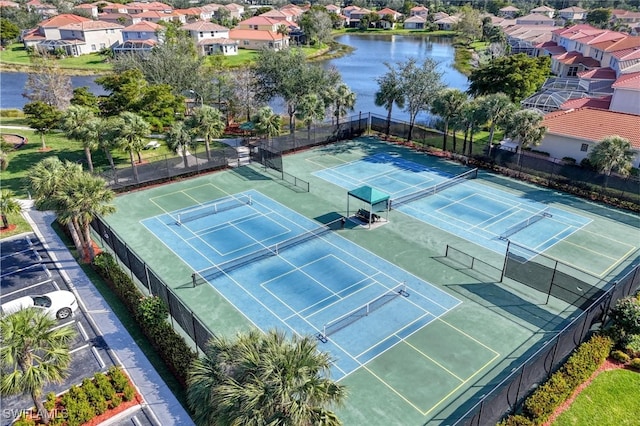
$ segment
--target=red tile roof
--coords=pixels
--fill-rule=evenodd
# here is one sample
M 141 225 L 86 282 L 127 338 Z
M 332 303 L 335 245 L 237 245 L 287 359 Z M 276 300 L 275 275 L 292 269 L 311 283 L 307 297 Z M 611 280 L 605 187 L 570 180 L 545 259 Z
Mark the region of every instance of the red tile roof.
M 45 20 L 38 24 L 39 27 L 46 28 L 55 28 L 74 23 L 84 22 L 91 21 L 91 19 L 72 14 L 60 14 L 49 19 Z
M 583 79 L 606 80 L 616 80 L 617 76 L 615 70 L 609 67 L 599 68 L 578 72 L 577 76 Z
M 608 110 L 612 99 L 611 95 L 598 98 L 585 98 L 571 99 L 567 101 L 560 105 L 560 109 L 563 110 L 577 109 L 578 108 L 587 107 Z
M 636 115 L 591 108 L 580 108 L 571 110 L 551 112 L 544 117 L 542 124 L 547 127 L 547 133 L 591 141 L 599 141 L 609 136 L 618 135 L 629 140 L 633 148 L 640 149 L 640 116 Z
M 121 29 L 125 26 L 109 22 L 103 21 L 89 21 L 84 21 L 86 22 L 73 23 L 62 26 L 58 29 L 65 30 L 86 31 L 109 29 Z
M 559 62 L 570 65 L 571 64 L 582 64 L 588 67 L 600 67 L 600 62 L 590 57 L 583 56 L 580 52 L 573 51 L 558 55 L 554 55 L 553 58 Z
M 139 32 L 149 32 L 153 31 L 154 32 L 165 27 L 160 25 L 153 22 L 147 21 L 141 21 L 126 27 L 121 31 L 130 32 L 136 31 Z
M 185 30 L 196 31 L 229 31 L 229 29 L 221 25 L 217 24 L 207 21 L 195 21 L 195 22 L 188 24 L 182 26 L 181 28 Z
M 620 76 L 612 86 L 614 88 L 620 88 L 633 89 L 640 90 L 640 72 L 633 72 L 635 73 L 624 74 Z
M 260 16 L 255 16 L 248 19 L 242 21 L 237 24 L 240 25 L 278 25 L 282 22 L 271 18 Z

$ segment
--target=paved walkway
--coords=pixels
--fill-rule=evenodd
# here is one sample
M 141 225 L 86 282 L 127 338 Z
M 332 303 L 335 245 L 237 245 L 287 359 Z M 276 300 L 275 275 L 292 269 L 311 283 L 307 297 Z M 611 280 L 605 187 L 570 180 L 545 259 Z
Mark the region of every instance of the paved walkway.
M 55 218 L 55 214 L 51 212 L 42 212 L 30 208 L 25 216 L 49 253 L 63 277 L 77 293 L 89 317 L 93 322 L 96 329 L 104 338 L 112 352 L 127 372 L 142 395 L 145 402 L 145 407 L 152 412 L 160 426 L 173 425 L 187 426 L 194 425 L 188 414 L 165 384 L 154 368 L 105 301 L 73 257 L 51 226 Z

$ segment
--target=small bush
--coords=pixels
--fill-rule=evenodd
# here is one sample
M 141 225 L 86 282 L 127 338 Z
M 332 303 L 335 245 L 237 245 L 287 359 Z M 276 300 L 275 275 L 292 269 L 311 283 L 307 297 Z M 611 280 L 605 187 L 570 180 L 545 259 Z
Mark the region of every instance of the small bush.
M 135 390 L 132 385 L 128 385 L 125 389 L 123 393 L 123 397 L 124 401 L 132 401 L 135 396 Z
M 627 337 L 624 348 L 625 352 L 632 358 L 640 357 L 640 334 L 634 334 Z
M 9 118 L 13 118 L 24 117 L 24 113 L 21 110 L 17 109 L 1 109 L 0 112 L 0 117 Z
M 503 420 L 496 425 L 499 426 L 535 426 L 534 422 L 528 418 L 522 415 L 512 415 Z
M 125 374 L 122 371 L 122 370 L 114 366 L 107 371 L 111 380 L 111 383 L 116 391 L 116 392 L 121 393 L 129 386 L 129 381 Z
M 571 165 L 575 165 L 577 162 L 578 161 L 574 158 L 570 157 L 563 157 L 562 160 L 563 160 L 565 164 Z
M 630 359 L 629 355 L 628 355 L 624 352 L 620 350 L 616 350 L 611 353 L 611 357 L 615 360 L 622 363 L 627 363 Z
M 122 404 L 122 397 L 119 395 L 114 395 L 112 399 L 111 398 L 110 406 L 111 408 L 115 408 Z
M 167 322 L 167 318 L 169 313 L 166 305 L 163 300 L 156 296 L 151 296 L 149 297 L 143 297 L 139 302 L 137 310 L 137 315 L 140 321 L 143 322 L 153 328 L 160 326 Z
M 626 297 L 618 301 L 611 312 L 611 318 L 615 327 L 619 328 L 626 334 L 640 334 L 640 300 L 634 297 Z
M 564 373 L 560 371 L 553 374 L 549 380 L 535 390 L 533 394 L 525 401 L 524 408 L 525 413 L 534 419 L 538 419 L 542 422 L 546 420 L 554 411 L 556 407 L 566 400 L 570 396 L 572 389 L 567 381 Z
M 46 410 L 50 411 L 54 409 L 56 405 L 57 396 L 53 392 L 49 392 L 48 394 L 47 392 L 45 403 L 44 401 L 44 406 Z
M 634 358 L 628 363 L 629 367 L 637 371 L 640 371 L 640 358 Z
M 34 426 L 36 425 L 35 420 L 31 418 L 26 416 L 23 412 L 20 416 L 13 424 L 13 426 Z
M 105 375 L 97 372 L 94 376 L 94 383 L 99 390 L 102 397 L 105 401 L 111 400 L 115 397 L 116 393 L 109 379 Z

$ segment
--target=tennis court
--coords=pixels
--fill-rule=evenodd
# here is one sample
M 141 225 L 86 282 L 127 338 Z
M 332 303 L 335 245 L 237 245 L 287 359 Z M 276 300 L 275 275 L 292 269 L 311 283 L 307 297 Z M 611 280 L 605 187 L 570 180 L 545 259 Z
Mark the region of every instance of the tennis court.
M 333 377 L 342 378 L 396 345 L 458 305 L 458 299 L 337 235 L 329 229 L 289 209 L 254 190 L 232 195 L 186 209 L 177 210 L 143 220 L 144 225 L 196 272 L 197 278 L 210 284 L 260 329 L 286 329 L 300 335 L 314 335 L 321 341 L 320 346 L 334 356 Z M 153 201 L 160 204 L 167 195 Z
M 387 191 L 393 200 L 432 187 L 466 171 L 463 166 L 365 137 L 282 157 L 286 171 L 311 183 L 309 192 L 293 191 L 257 166 L 242 167 L 120 195 L 114 202 L 118 212 L 105 218 L 109 224 L 211 332 L 228 337 L 255 327 L 263 330 L 274 327 L 292 333 L 315 335 L 320 349 L 328 351 L 336 360 L 332 376 L 348 387 L 348 402 L 335 410 L 345 425 L 448 425 L 528 355 L 563 328 L 577 310 L 575 306 L 511 280 L 501 283 L 472 273 L 444 255 L 449 245 L 499 267 L 505 263 L 503 235 L 548 207 L 550 213 L 506 237 L 546 249 L 544 254 L 611 280 L 635 260 L 640 227 L 637 217 L 563 194 L 486 173 L 428 196 L 393 206 L 387 224 L 369 230 L 347 221 L 345 227 L 327 225 L 346 214 L 347 190 L 365 183 Z M 554 244 L 547 242 L 552 233 L 569 233 Z M 546 239 L 526 233 L 543 228 Z
M 502 254 L 506 251 L 507 239 L 532 250 L 522 254 L 526 258 L 530 258 L 532 254 L 545 252 L 589 224 L 592 219 L 532 200 L 525 199 L 489 186 L 475 180 L 477 173 L 473 170 L 456 175 L 407 160 L 389 153 L 379 153 L 368 157 L 314 172 L 315 176 L 350 190 L 368 184 L 391 195 L 392 208 L 472 242 Z M 602 276 L 627 255 L 632 246 L 615 249 L 589 267 L 595 276 Z

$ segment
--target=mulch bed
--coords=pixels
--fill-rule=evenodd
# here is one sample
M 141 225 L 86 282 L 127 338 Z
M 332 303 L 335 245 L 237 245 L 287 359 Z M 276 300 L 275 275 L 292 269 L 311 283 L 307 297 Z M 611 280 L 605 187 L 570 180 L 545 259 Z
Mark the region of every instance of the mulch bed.
M 9 224 L 8 227 L 0 227 L 0 234 L 5 233 L 11 232 L 17 228 L 17 225 L 15 224 Z

